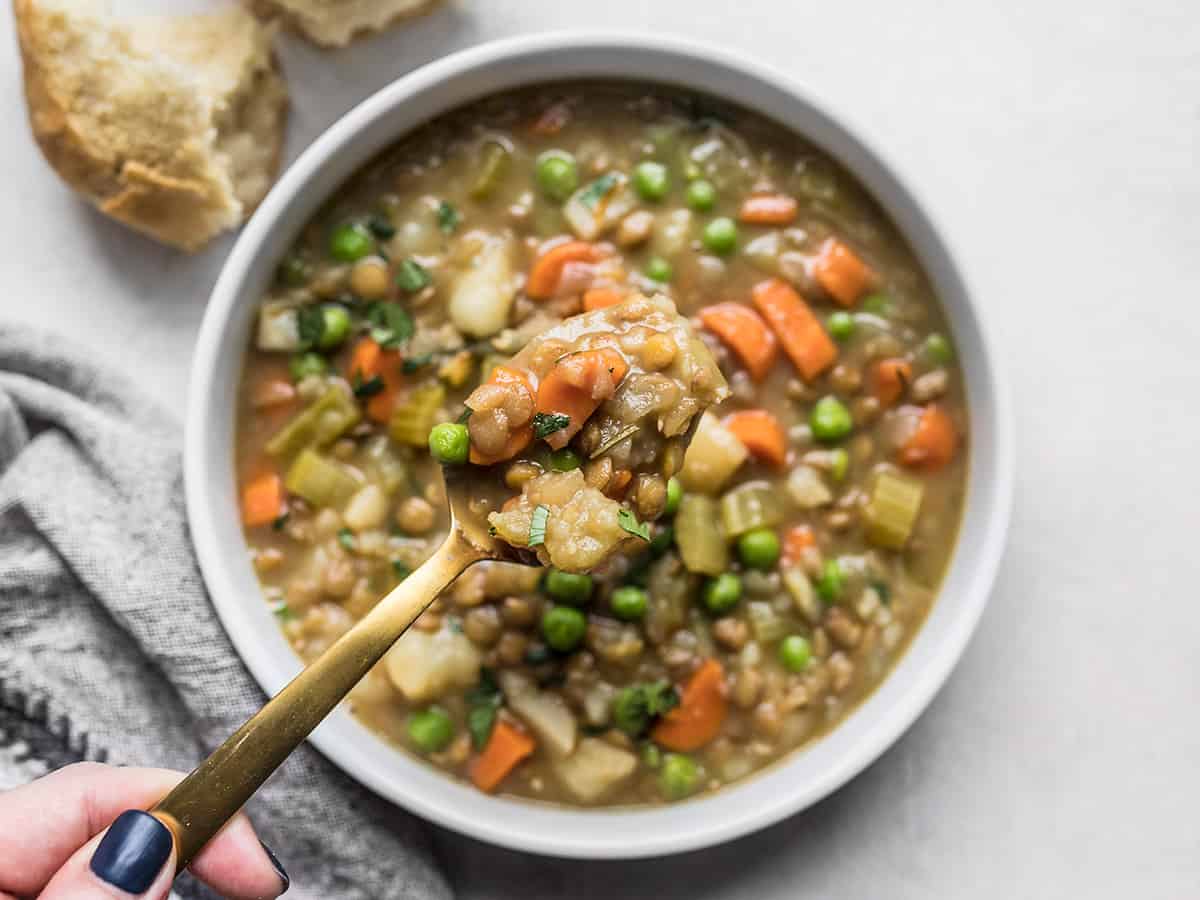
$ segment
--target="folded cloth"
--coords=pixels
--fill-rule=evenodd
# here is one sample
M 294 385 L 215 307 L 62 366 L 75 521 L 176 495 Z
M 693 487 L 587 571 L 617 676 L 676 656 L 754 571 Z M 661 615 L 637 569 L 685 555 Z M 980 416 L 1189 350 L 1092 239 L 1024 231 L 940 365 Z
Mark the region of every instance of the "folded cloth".
M 177 425 L 148 401 L 132 383 L 92 364 L 86 350 L 23 327 L 0 326 L 0 788 L 10 787 L 74 759 L 189 770 L 266 700 L 236 655 L 206 595 L 191 550 L 185 523 Z M 306 745 L 299 749 L 246 807 L 260 834 L 289 870 L 294 898 L 446 898 L 451 891 L 433 859 L 429 837 L 418 821 L 358 786 Z M 210 897 L 206 888 L 186 876 L 177 882 L 175 897 Z

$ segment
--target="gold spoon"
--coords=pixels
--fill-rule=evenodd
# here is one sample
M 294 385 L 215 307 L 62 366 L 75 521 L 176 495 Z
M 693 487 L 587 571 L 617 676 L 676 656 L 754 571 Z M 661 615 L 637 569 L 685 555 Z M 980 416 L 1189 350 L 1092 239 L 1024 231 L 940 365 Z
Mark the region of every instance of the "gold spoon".
M 193 858 L 406 631 L 416 618 L 469 566 L 486 559 L 537 565 L 531 553 L 516 550 L 491 535 L 484 517 L 471 511 L 470 501 L 479 495 L 479 484 L 464 467 L 444 468 L 451 519 L 449 534 L 432 556 L 400 583 L 363 618 L 261 708 L 150 811 L 173 833 L 177 851 L 177 871 L 182 871 Z

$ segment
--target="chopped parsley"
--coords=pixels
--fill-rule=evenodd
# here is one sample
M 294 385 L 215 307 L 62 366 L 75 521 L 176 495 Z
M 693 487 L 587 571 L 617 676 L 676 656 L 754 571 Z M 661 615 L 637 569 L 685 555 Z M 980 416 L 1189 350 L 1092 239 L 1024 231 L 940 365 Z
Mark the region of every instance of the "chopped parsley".
M 482 749 L 487 743 L 493 728 L 498 709 L 502 702 L 502 694 L 490 669 L 485 667 L 480 670 L 479 682 L 465 694 L 465 698 L 468 704 L 467 727 L 476 749 Z
M 440 229 L 447 234 L 453 233 L 457 227 L 460 221 L 460 214 L 454 206 L 446 201 L 442 201 L 439 205 L 437 211 L 437 217 Z
M 369 218 L 367 223 L 367 227 L 375 237 L 384 240 L 389 239 L 395 235 L 396 229 L 388 219 L 382 215 L 376 215 Z
M 370 326 L 370 337 L 386 349 L 393 349 L 411 338 L 415 330 L 413 322 L 409 314 L 400 304 L 392 302 L 376 302 L 367 307 L 366 318 Z
M 891 596 L 891 588 L 886 582 L 879 580 L 870 582 L 870 586 L 878 593 L 881 603 L 886 606 L 889 605 Z
M 546 529 L 550 512 L 549 508 L 543 505 L 539 505 L 534 510 L 531 518 L 529 534 L 528 547 L 534 547 L 545 543 Z
M 298 331 L 302 346 L 306 349 L 316 346 L 320 341 L 325 331 L 325 316 L 320 306 L 303 306 L 298 311 Z
M 286 622 L 294 620 L 297 617 L 285 601 L 280 601 L 272 607 L 273 614 L 282 622 Z
M 621 690 L 615 698 L 612 711 L 614 724 L 632 737 L 637 737 L 648 728 L 652 720 L 678 706 L 679 698 L 673 686 L 664 680 L 650 683 L 636 683 Z
M 368 380 L 363 380 L 360 373 L 355 372 L 353 379 L 353 392 L 356 398 L 368 398 L 377 395 L 385 389 L 385 385 L 381 376 L 376 375 Z
M 343 527 L 337 533 L 337 539 L 339 544 L 348 551 L 354 551 L 355 547 L 355 540 L 353 532 L 348 528 Z
M 400 560 L 396 559 L 391 561 L 392 570 L 398 580 L 402 581 L 410 575 L 412 571 L 410 567 Z
M 538 412 L 533 417 L 533 429 L 536 438 L 542 439 L 569 426 L 571 418 L 567 415 L 556 413 L 544 413 Z
M 273 530 L 280 531 L 285 527 L 288 521 L 290 513 L 286 511 L 276 517 L 272 523 Z
M 600 202 L 618 183 L 618 176 L 610 171 L 596 179 L 582 189 L 578 196 L 578 201 L 589 210 L 593 210 Z
M 396 282 L 399 287 L 406 292 L 413 293 L 423 289 L 431 283 L 432 279 L 428 271 L 422 265 L 412 258 L 407 258 L 400 263 L 396 276 Z
M 650 541 L 650 529 L 648 524 L 639 522 L 633 512 L 625 508 L 621 508 L 618 513 L 618 524 L 623 530 L 648 542 Z

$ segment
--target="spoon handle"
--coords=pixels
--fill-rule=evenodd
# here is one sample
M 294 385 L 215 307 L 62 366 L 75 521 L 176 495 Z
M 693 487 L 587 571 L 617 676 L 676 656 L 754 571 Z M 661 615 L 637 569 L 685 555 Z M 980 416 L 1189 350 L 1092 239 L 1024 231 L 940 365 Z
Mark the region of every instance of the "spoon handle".
M 429 559 L 388 594 L 368 614 L 272 698 L 150 811 L 172 830 L 177 846 L 177 871 L 181 871 L 202 848 L 386 652 L 420 614 L 464 569 L 486 556 L 453 528 L 448 538 Z

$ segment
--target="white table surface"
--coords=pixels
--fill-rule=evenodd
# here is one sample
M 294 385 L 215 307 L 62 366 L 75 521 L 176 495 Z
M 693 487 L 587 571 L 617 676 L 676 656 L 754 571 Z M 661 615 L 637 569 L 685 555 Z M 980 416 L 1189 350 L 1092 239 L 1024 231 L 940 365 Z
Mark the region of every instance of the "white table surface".
M 1200 478 L 1200 9 L 1195 0 L 907 0 L 903 3 L 667 0 L 613 0 L 592 4 L 542 0 L 474 0 L 338 54 L 325 54 L 289 39 L 282 50 L 294 100 L 287 152 L 289 160 L 351 105 L 418 64 L 494 37 L 575 25 L 674 32 L 731 45 L 790 72 L 858 123 L 909 175 L 955 244 L 989 317 L 1015 392 L 1020 460 L 1010 546 L 989 609 L 953 678 L 910 732 L 860 778 L 818 806 L 757 835 L 703 853 L 634 863 L 577 863 L 528 857 L 438 832 L 446 867 L 465 897 L 782 898 L 1180 898 L 1200 896 Z M 0 212 L 0 322 L 15 316 L 81 339 L 181 412 L 192 343 L 229 239 L 190 259 L 132 235 L 75 200 L 47 169 L 26 131 L 10 12 L 0 13 L 0 169 L 5 196 Z

